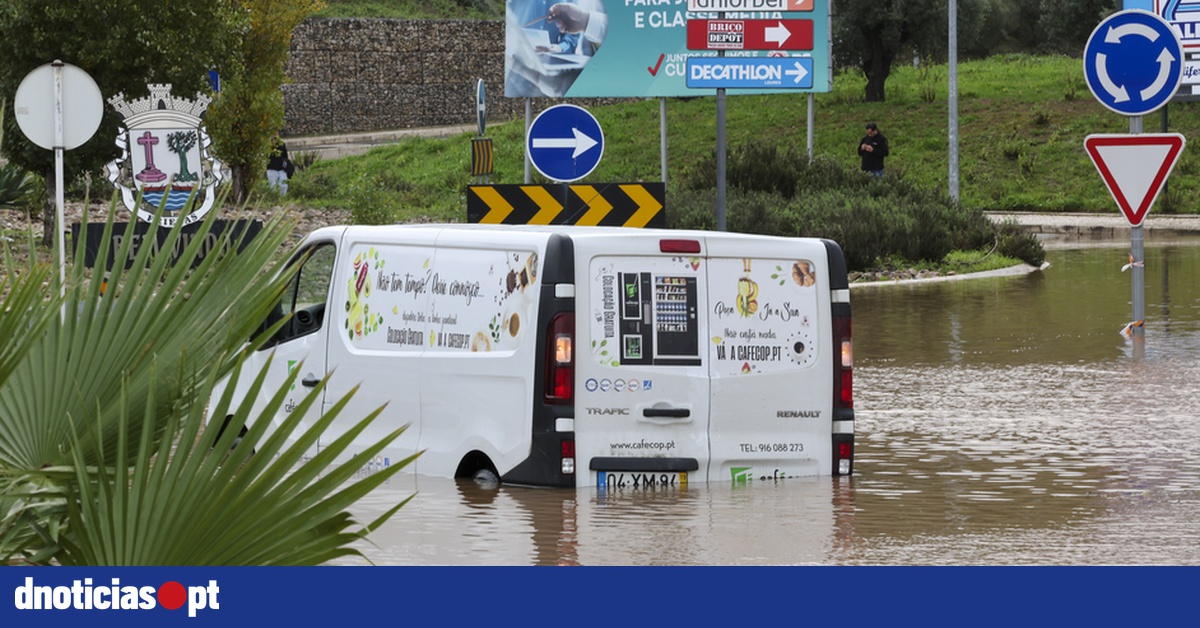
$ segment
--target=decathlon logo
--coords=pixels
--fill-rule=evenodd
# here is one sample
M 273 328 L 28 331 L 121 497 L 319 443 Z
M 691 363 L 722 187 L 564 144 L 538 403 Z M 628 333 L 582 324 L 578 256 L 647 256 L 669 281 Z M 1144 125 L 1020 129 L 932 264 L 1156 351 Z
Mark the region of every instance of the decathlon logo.
M 25 577 L 25 583 L 15 589 L 14 600 L 15 608 L 22 611 L 71 610 L 150 610 L 159 607 L 176 611 L 186 605 L 188 617 L 196 617 L 197 611 L 206 609 L 219 610 L 219 587 L 216 580 L 209 580 L 206 586 L 187 586 L 175 581 L 168 581 L 157 587 L 147 586 L 123 585 L 119 578 L 113 578 L 109 584 L 93 584 L 93 579 L 74 580 L 71 585 L 37 585 L 32 577 Z

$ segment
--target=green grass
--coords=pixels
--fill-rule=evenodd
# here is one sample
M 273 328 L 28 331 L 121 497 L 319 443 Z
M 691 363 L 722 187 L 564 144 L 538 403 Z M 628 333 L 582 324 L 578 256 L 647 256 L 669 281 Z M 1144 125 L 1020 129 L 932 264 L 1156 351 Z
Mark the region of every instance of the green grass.
M 1083 138 L 1090 133 L 1128 133 L 1128 119 L 1104 109 L 1085 87 L 1080 60 L 1062 56 L 1006 55 L 959 64 L 959 140 L 960 198 L 966 208 L 984 210 L 1118 212 L 1115 204 L 1083 149 Z M 832 92 L 815 95 L 815 153 L 851 168 L 858 167 L 854 147 L 866 121 L 876 121 L 892 144 L 887 166 L 889 177 L 901 177 L 928 189 L 948 190 L 948 103 L 947 67 L 896 67 L 887 84 L 887 102 L 863 103 L 864 78 L 854 70 L 836 73 Z M 470 182 L 470 133 L 446 139 L 412 139 L 375 149 L 366 155 L 316 163 L 296 177 L 294 198 L 301 204 L 351 209 L 367 201 L 393 207 L 395 220 L 465 220 L 464 190 Z M 598 167 L 585 181 L 656 181 L 661 179 L 658 99 L 631 99 L 612 105 L 591 108 L 605 132 L 605 153 Z M 769 143 L 806 150 L 807 98 L 803 95 L 738 96 L 732 89 L 727 100 L 727 142 L 730 149 L 747 142 Z M 715 98 L 668 99 L 667 110 L 669 186 L 716 150 Z M 494 144 L 495 168 L 491 183 L 524 183 L 523 119 L 490 122 L 487 132 Z M 1198 213 L 1200 209 L 1192 200 L 1200 194 L 1200 157 L 1186 149 L 1155 212 Z M 1185 133 L 1200 125 L 1200 110 L 1194 102 L 1169 105 L 1170 129 Z M 1145 131 L 1158 132 L 1161 122 L 1158 113 L 1145 118 Z M 368 186 L 339 183 L 364 180 Z

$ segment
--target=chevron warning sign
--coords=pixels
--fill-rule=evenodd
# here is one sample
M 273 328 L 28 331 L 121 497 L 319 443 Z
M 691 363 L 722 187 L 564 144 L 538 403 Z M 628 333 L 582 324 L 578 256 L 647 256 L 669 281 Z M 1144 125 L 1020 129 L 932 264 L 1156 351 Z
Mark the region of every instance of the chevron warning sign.
M 468 222 L 498 224 L 567 224 L 588 226 L 665 227 L 665 183 L 608 183 L 588 185 L 564 184 L 541 185 L 485 185 L 469 186 L 467 202 Z

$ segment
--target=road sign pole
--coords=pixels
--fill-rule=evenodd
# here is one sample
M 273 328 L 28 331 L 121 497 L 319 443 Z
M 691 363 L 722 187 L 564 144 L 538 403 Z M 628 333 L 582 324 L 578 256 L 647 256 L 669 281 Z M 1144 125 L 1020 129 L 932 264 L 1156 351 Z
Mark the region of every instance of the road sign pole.
M 1105 18 L 1093 31 L 1084 49 L 1084 76 L 1089 88 L 1100 103 L 1115 112 L 1129 117 L 1129 136 L 1134 137 L 1143 133 L 1143 116 L 1164 107 L 1174 96 L 1182 82 L 1185 59 L 1180 33 L 1162 17 L 1149 11 L 1124 10 Z M 1133 341 L 1135 359 L 1144 356 L 1145 293 L 1143 220 L 1182 149 L 1183 137 L 1178 136 L 1166 155 L 1165 170 L 1151 171 L 1152 177 L 1138 183 L 1150 183 L 1148 193 L 1134 206 L 1129 202 L 1127 193 L 1134 192 L 1129 174 L 1143 166 L 1126 158 L 1114 160 L 1113 166 L 1120 164 L 1121 173 L 1106 168 L 1107 159 L 1102 153 L 1106 150 L 1114 157 L 1112 142 L 1105 148 L 1090 135 L 1085 144 L 1131 225 L 1132 319 L 1127 332 Z
M 532 164 L 527 143 L 525 147 L 524 174 L 524 183 L 527 185 L 531 183 L 531 170 Z M 532 121 L 531 114 L 531 98 L 524 98 L 525 116 L 525 137 L 528 137 L 529 132 Z
M 726 117 L 726 92 L 725 88 L 719 88 L 716 95 L 717 117 L 717 149 L 716 161 L 717 171 L 716 175 L 717 179 L 717 231 L 727 231 L 726 212 L 727 187 L 726 182 L 726 135 L 725 131 Z
M 727 191 L 726 178 L 726 92 L 725 88 L 718 88 L 716 94 L 717 120 L 717 149 L 716 162 L 717 170 L 717 231 L 727 231 L 726 210 Z M 725 57 L 725 51 L 721 50 L 716 54 L 720 58 Z M 718 19 L 724 19 L 726 13 L 718 12 Z
M 56 59 L 52 64 L 53 69 L 54 93 L 54 139 L 55 171 L 56 233 L 55 244 L 58 253 L 60 288 L 61 294 L 65 294 L 65 253 L 64 220 L 64 130 L 63 71 L 64 63 Z
M 815 131 L 815 101 L 813 93 L 807 93 L 807 130 L 806 134 L 807 140 L 807 151 L 808 161 L 811 165 L 814 157 Z
M 1138 360 L 1144 356 L 1145 346 L 1145 305 L 1144 230 L 1141 222 L 1137 226 L 1131 227 L 1131 258 L 1134 263 L 1131 269 L 1131 285 L 1132 319 L 1133 325 L 1130 330 L 1130 337 L 1133 341 L 1134 355 Z M 1130 134 L 1142 134 L 1144 130 L 1143 116 L 1133 116 L 1129 118 Z

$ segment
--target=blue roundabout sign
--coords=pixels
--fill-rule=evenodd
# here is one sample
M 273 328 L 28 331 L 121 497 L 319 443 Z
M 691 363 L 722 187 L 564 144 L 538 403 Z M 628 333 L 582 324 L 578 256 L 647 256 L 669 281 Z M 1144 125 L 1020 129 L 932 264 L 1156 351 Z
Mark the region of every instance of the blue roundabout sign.
M 583 178 L 595 169 L 603 155 L 603 134 L 599 123 L 591 113 L 575 105 L 563 104 L 550 107 L 540 113 L 531 124 L 527 133 L 526 150 L 534 167 L 544 176 L 557 182 L 570 182 Z
M 1103 20 L 1092 33 L 1086 45 L 1083 59 L 1086 82 L 1098 101 L 1113 112 L 1128 116 L 1140 116 L 1156 111 L 1173 98 L 1182 80 L 1184 61 L 1183 49 L 1179 37 L 1170 24 L 1156 14 L 1139 10 L 1128 10 L 1116 13 Z

